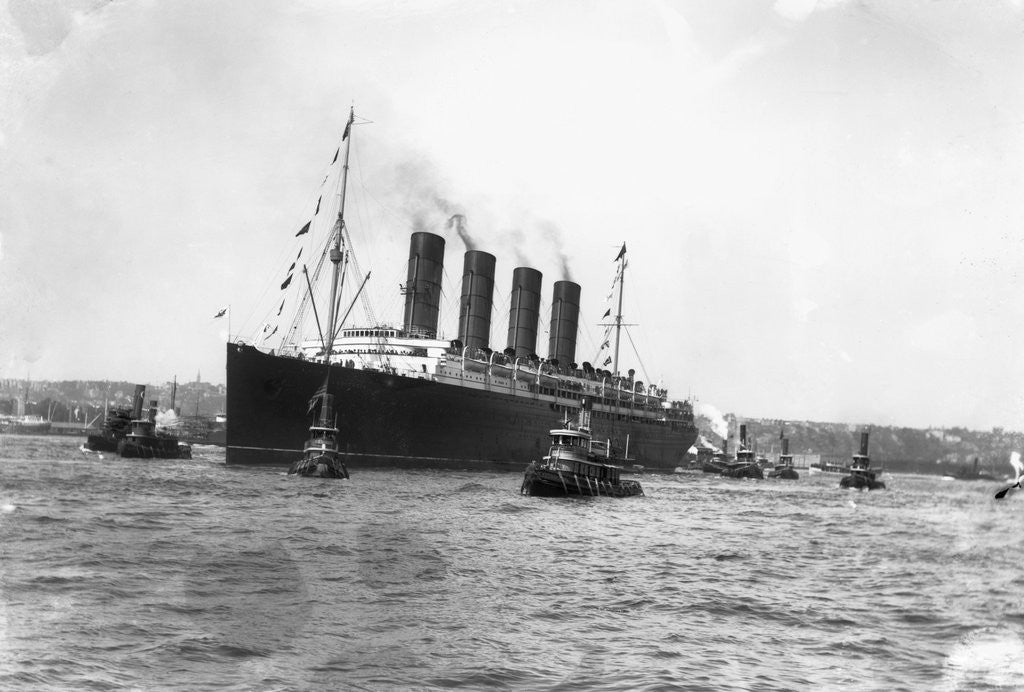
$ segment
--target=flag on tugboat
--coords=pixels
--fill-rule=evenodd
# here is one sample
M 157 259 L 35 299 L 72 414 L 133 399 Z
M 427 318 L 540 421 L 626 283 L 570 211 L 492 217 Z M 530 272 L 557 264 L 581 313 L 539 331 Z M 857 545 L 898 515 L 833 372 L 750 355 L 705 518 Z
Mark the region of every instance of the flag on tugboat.
M 295 237 L 298 237 L 309 232 L 311 222 L 308 222 L 297 232 Z
M 307 415 L 312 414 L 315 410 L 322 397 L 327 394 L 328 386 L 328 380 L 326 376 L 324 381 L 310 400 Z
M 281 285 L 281 290 L 282 290 L 286 289 L 289 285 L 292 279 L 292 274 L 289 274 L 286 279 Z
M 623 257 L 625 255 L 626 251 L 626 247 L 625 242 L 624 242 L 619 252 L 613 261 L 617 261 Z
M 216 319 L 222 317 L 226 315 L 229 309 L 230 308 L 226 307 L 218 311 L 213 317 L 213 319 Z

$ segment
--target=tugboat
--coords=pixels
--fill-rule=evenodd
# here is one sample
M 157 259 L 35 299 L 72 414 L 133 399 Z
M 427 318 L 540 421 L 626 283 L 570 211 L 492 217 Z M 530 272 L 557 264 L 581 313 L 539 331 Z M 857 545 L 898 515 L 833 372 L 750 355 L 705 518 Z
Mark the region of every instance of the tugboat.
M 840 479 L 840 488 L 848 488 L 874 490 L 885 489 L 884 482 L 877 480 L 875 471 L 870 468 L 870 460 L 868 456 L 868 446 L 869 432 L 862 432 L 860 440 L 860 452 L 853 455 L 852 466 L 848 469 L 850 474 Z
M 146 385 L 137 384 L 133 398 L 133 405 L 130 410 L 126 407 L 111 407 L 108 411 L 102 432 L 88 436 L 84 448 L 89 451 L 100 452 L 115 452 L 126 458 L 191 458 L 191 446 L 174 436 L 156 430 L 157 401 L 152 400 L 147 416 L 143 418 L 143 405 Z
M 755 452 L 747 447 L 746 432 L 746 425 L 740 424 L 740 442 L 735 461 L 728 464 L 721 472 L 721 476 L 733 478 L 745 478 L 764 479 L 763 471 L 757 462 Z
M 596 496 L 623 497 L 643 495 L 643 489 L 638 481 L 620 479 L 621 468 L 611 463 L 612 451 L 601 447 L 601 455 L 595 451 L 590 426 L 590 400 L 583 398 L 576 423 L 564 420 L 563 427 L 550 430 L 551 443 L 548 455 L 539 462 L 531 462 L 526 470 L 520 491 L 524 495 L 552 497 L 577 496 Z
M 313 422 L 310 428 L 310 436 L 304 445 L 303 458 L 295 462 L 290 466 L 288 474 L 311 477 L 349 479 L 347 468 L 341 460 L 337 441 L 339 432 L 333 412 L 334 395 L 328 394 L 326 382 L 310 402 L 310 411 L 313 415 Z
M 978 480 L 991 481 L 998 480 L 994 474 L 979 468 L 980 461 L 978 456 L 974 456 L 973 468 L 965 465 L 960 466 L 954 475 L 943 477 L 952 480 L 966 480 L 964 481 Z
M 721 475 L 726 468 L 729 460 L 728 453 L 728 438 L 724 436 L 722 442 L 723 446 L 721 452 L 713 452 L 712 454 L 701 457 L 701 472 Z
M 799 479 L 799 474 L 794 467 L 793 462 L 793 457 L 789 452 L 789 439 L 783 436 L 781 439 L 781 451 L 778 462 L 774 468 L 768 475 L 769 478 L 777 478 L 795 480 Z

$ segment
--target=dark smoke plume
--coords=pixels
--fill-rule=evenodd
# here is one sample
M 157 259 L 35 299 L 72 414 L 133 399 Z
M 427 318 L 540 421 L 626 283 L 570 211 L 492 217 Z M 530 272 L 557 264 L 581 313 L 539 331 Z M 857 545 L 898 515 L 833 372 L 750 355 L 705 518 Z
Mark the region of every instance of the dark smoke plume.
M 475 250 L 475 245 L 466 228 L 465 215 L 461 214 L 454 214 L 447 220 L 447 226 L 449 229 L 454 227 L 468 250 Z
M 558 255 L 564 280 L 573 281 L 572 274 L 568 262 L 568 258 L 564 250 L 564 245 L 561 233 L 557 226 L 552 221 L 542 220 L 537 224 L 543 232 L 545 236 L 549 239 Z

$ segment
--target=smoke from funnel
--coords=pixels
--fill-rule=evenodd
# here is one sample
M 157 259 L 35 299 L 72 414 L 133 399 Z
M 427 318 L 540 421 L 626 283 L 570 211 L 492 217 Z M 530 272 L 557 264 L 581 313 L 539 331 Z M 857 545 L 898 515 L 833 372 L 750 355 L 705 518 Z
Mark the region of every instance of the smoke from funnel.
M 728 425 L 722 413 L 714 406 L 702 401 L 698 401 L 695 407 L 695 413 L 708 419 L 711 427 L 715 434 L 723 438 L 728 438 Z
M 476 244 L 469 235 L 463 210 L 460 206 L 449 201 L 444 194 L 445 182 L 432 162 L 424 158 L 411 158 L 398 164 L 395 169 L 396 187 L 404 197 L 403 208 L 410 221 L 414 232 L 439 232 L 446 228 L 454 228 L 468 249 L 474 249 Z
M 526 240 L 525 235 L 521 229 L 509 229 L 502 234 L 504 240 L 515 255 L 516 263 L 521 266 L 528 266 L 530 263 L 528 259 L 523 253 L 521 249 L 526 245 Z
M 448 217 L 447 226 L 450 229 L 454 227 L 465 245 L 467 250 L 475 250 L 475 244 L 469 234 L 466 225 L 465 215 L 458 213 Z
M 538 225 L 544 236 L 550 240 L 559 258 L 562 277 L 566 280 L 573 281 L 572 274 L 568 264 L 568 258 L 564 250 L 564 244 L 560 230 L 553 222 L 546 220 L 540 220 Z

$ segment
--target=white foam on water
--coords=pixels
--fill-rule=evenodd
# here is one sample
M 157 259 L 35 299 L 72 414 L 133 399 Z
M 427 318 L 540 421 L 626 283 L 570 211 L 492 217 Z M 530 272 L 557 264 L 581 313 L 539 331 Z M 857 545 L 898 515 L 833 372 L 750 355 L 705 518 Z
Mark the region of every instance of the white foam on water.
M 943 676 L 944 682 L 943 688 L 952 690 L 973 689 L 984 686 L 1018 689 L 1024 686 L 1024 640 L 1015 632 L 1007 628 L 986 628 L 972 632 L 962 638 L 947 657 Z

